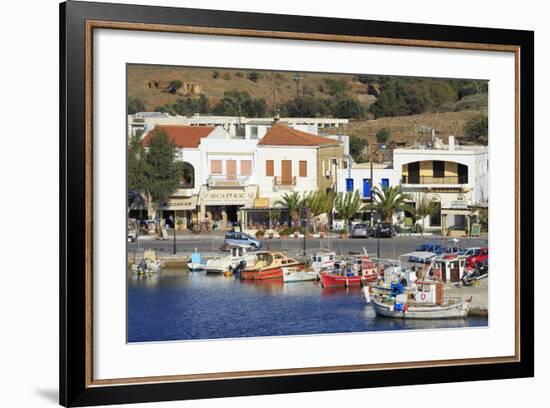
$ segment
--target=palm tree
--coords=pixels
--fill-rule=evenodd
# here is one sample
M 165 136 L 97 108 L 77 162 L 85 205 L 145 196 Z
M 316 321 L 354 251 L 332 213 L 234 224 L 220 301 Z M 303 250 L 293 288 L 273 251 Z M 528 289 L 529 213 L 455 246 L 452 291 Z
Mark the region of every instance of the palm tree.
M 299 210 L 303 207 L 303 201 L 298 192 L 294 192 L 290 193 L 285 193 L 282 197 L 282 199 L 277 201 L 274 205 L 279 205 L 288 209 L 290 218 L 289 221 L 291 221 L 293 225 L 297 224 L 296 219 L 298 218 L 298 214 Z
M 424 235 L 425 223 L 425 219 L 426 217 L 434 215 L 437 210 L 437 206 L 435 202 L 430 201 L 427 195 L 418 193 L 416 196 L 416 207 L 414 207 L 412 212 L 415 216 L 416 219 L 422 219 L 422 236 Z
M 306 193 L 302 201 L 303 202 L 303 206 L 309 209 L 309 215 L 316 217 L 322 214 L 328 213 L 333 209 L 334 201 L 336 196 L 334 192 L 331 191 L 329 192 L 318 190 L 318 191 Z M 316 226 L 314 222 L 313 225 L 314 231 L 316 231 Z
M 406 210 L 410 210 L 410 205 L 405 201 L 409 198 L 407 194 L 403 193 L 400 186 L 391 187 L 391 186 L 382 189 L 375 187 L 373 191 L 373 198 L 372 205 L 375 211 L 379 214 L 380 218 L 386 222 L 393 223 L 393 217 L 397 211 Z
M 335 210 L 346 222 L 347 227 L 350 228 L 350 224 L 351 220 L 357 212 L 361 211 L 363 206 L 360 195 L 357 190 L 353 192 L 340 192 L 336 197 L 334 204 Z

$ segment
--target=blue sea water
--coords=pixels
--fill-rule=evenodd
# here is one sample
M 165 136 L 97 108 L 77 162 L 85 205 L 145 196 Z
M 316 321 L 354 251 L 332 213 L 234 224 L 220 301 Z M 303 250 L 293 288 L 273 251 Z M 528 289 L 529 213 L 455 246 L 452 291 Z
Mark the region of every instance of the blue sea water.
M 164 269 L 158 277 L 146 278 L 128 277 L 128 317 L 127 322 L 128 342 L 136 342 L 205 339 L 362 332 L 387 330 L 455 328 L 482 326 L 487 326 L 489 319 L 475 317 L 464 319 L 437 320 L 427 321 L 394 319 L 377 317 L 372 307 L 367 304 L 359 288 L 347 289 L 343 288 L 323 289 L 318 282 L 297 282 L 285 284 L 281 281 L 252 282 L 242 281 L 237 278 L 171 269 Z

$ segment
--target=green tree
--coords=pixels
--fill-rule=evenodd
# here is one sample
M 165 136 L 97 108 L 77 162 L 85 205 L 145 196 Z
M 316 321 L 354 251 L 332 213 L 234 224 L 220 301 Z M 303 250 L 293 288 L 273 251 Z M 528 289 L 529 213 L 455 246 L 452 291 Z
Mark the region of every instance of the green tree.
M 366 111 L 364 107 L 356 98 L 350 97 L 345 97 L 341 98 L 338 98 L 335 102 L 331 104 L 331 108 L 333 116 L 341 118 L 351 118 L 360 119 L 364 117 Z
M 145 191 L 147 183 L 147 173 L 145 167 L 146 164 L 144 159 L 146 154 L 145 150 L 141 142 L 139 133 L 135 135 L 131 136 L 128 144 L 127 155 L 127 168 L 128 174 L 127 178 L 128 190 L 131 191 L 143 193 Z
M 128 99 L 127 106 L 127 110 L 128 114 L 134 114 L 136 113 L 145 111 L 145 105 L 143 101 L 140 98 L 136 97 L 129 97 Z
M 397 211 L 410 210 L 410 206 L 406 201 L 409 196 L 403 193 L 400 186 L 392 186 L 382 189 L 377 186 L 373 190 L 373 199 L 372 204 L 373 208 L 378 214 L 383 221 L 393 223 L 393 217 Z
M 376 134 L 376 138 L 378 143 L 385 144 L 390 138 L 390 131 L 386 128 L 381 128 Z
M 464 131 L 466 140 L 475 143 L 483 145 L 488 145 L 488 118 L 486 114 L 479 114 L 467 120 L 464 126 Z
M 155 212 L 160 209 L 160 217 L 162 220 L 162 207 L 178 187 L 181 180 L 182 172 L 182 162 L 177 160 L 177 147 L 170 143 L 168 136 L 164 130 L 158 131 L 154 130 L 152 136 L 149 140 L 144 158 L 144 184 L 143 189 L 147 197 L 148 204 Z
M 350 154 L 355 162 L 359 162 L 363 159 L 363 155 L 365 151 L 368 146 L 368 142 L 366 138 L 362 138 L 357 136 L 350 136 L 349 144 Z
M 353 192 L 342 192 L 338 193 L 334 202 L 334 208 L 336 212 L 340 217 L 346 221 L 346 225 L 351 229 L 351 221 L 355 215 L 357 213 L 361 211 L 363 206 L 361 198 L 358 191 L 356 190 Z
M 275 205 L 281 206 L 287 209 L 289 213 L 289 221 L 291 221 L 292 225 L 295 226 L 299 225 L 299 211 L 303 206 L 304 203 L 299 193 L 297 192 L 293 192 L 291 193 L 285 193 L 281 198 L 281 200 L 276 201 Z
M 311 96 L 301 96 L 288 101 L 281 106 L 281 113 L 283 116 L 296 117 L 314 117 L 325 116 L 329 114 L 330 110 L 327 105 L 326 102 L 321 99 L 315 98 Z
M 333 96 L 338 95 L 344 95 L 348 89 L 348 82 L 344 79 L 339 79 L 327 78 L 324 80 L 323 91 Z
M 267 109 L 267 105 L 265 99 L 262 98 L 254 99 L 246 92 L 235 90 L 224 92 L 224 96 L 215 107 L 213 111 L 218 115 L 236 116 L 240 114 L 240 115 L 252 117 L 260 117 L 265 116 Z
M 323 214 L 328 213 L 333 209 L 334 202 L 336 195 L 333 191 L 326 191 L 318 190 L 318 191 L 306 193 L 302 201 L 303 206 L 308 208 L 310 216 L 316 217 Z M 313 222 L 314 231 L 316 230 L 316 226 Z
M 422 221 L 422 236 L 424 235 L 425 225 L 425 218 L 435 214 L 437 210 L 437 204 L 429 200 L 428 196 L 425 194 L 419 194 L 414 197 L 416 205 L 411 207 L 410 212 L 414 214 L 415 222 L 419 219 Z

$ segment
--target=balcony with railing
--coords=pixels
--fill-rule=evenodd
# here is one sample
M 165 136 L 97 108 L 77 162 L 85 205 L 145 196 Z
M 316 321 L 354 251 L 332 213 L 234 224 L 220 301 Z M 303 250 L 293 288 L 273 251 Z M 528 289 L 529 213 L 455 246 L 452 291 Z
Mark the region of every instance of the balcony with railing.
M 448 176 L 437 177 L 435 176 L 410 176 L 402 176 L 402 184 L 409 185 L 433 185 L 440 186 L 438 185 L 447 186 L 459 186 L 468 183 L 468 175 Z
M 248 176 L 228 175 L 218 174 L 208 176 L 207 182 L 209 187 L 244 187 L 248 185 L 248 181 L 249 177 Z
M 286 177 L 274 176 L 273 180 L 275 187 L 280 188 L 292 188 L 296 186 L 296 176 L 292 177 Z

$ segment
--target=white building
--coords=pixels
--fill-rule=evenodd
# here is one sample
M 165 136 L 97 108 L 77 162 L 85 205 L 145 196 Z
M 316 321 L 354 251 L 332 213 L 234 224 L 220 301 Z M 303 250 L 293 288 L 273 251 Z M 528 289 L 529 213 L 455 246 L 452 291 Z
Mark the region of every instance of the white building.
M 421 146 L 414 148 L 405 148 L 395 149 L 393 153 L 394 169 L 400 173 L 403 191 L 410 194 L 414 199 L 427 195 L 428 199 L 436 205 L 437 209 L 434 215 L 425 220 L 427 227 L 440 227 L 444 235 L 449 228 L 468 231 L 470 226 L 472 216 L 476 216 L 478 208 L 487 206 L 489 198 L 488 173 L 488 148 L 484 146 L 471 146 L 457 145 L 453 136 L 449 136 L 449 144 L 445 145 L 437 138 L 432 147 Z
M 393 163 L 373 164 L 373 174 L 374 184 L 371 183 L 371 174 L 370 163 L 354 164 L 350 167 L 339 172 L 339 191 L 357 191 L 366 202 L 370 199 L 370 192 L 373 187 L 393 186 L 400 185 L 403 191 L 408 194 L 412 205 L 426 197 L 436 208 L 434 214 L 424 220 L 425 227 L 441 229 L 444 234 L 449 230 L 469 231 L 472 216 L 478 216 L 478 209 L 488 206 L 488 150 L 486 146 L 471 146 L 457 145 L 453 136 L 449 136 L 449 144 L 443 144 L 440 139 L 434 138 L 434 143 L 429 146 L 418 146 L 407 148 L 398 148 L 393 150 Z M 397 221 L 402 221 L 406 226 L 410 226 L 410 214 L 406 214 Z
M 240 137 L 244 137 L 248 139 L 260 139 L 267 133 L 273 122 L 273 118 L 251 118 L 235 116 L 225 116 L 203 115 L 196 114 L 192 116 L 171 116 L 167 113 L 155 112 L 140 112 L 128 116 L 128 137 L 135 135 L 138 131 L 144 134 L 148 132 L 156 125 L 197 126 L 219 126 L 225 129 L 231 136 Z M 345 129 L 348 123 L 348 119 L 324 118 L 281 118 L 281 122 L 285 123 L 289 126 L 309 133 L 318 134 L 322 134 L 325 129 L 339 130 L 339 133 L 345 133 Z
M 156 125 L 143 136 L 145 145 L 156 132 L 165 131 L 170 141 L 178 147 L 184 170 L 181 184 L 164 208 L 167 217 L 181 219 L 184 224 L 208 222 L 220 228 L 230 227 L 235 223 L 259 222 L 266 223 L 270 211 L 285 193 L 293 191 L 302 193 L 324 189 L 336 190 L 337 172 L 344 164 L 343 151 L 348 148 L 346 136 L 323 137 L 299 130 L 304 124 L 293 123 L 298 129 L 290 127 L 282 121 L 272 119 L 266 131 L 258 139 L 246 132 L 242 137 L 231 135 L 223 126 Z M 319 128 L 309 126 L 314 133 Z M 253 213 L 249 218 L 247 213 Z

